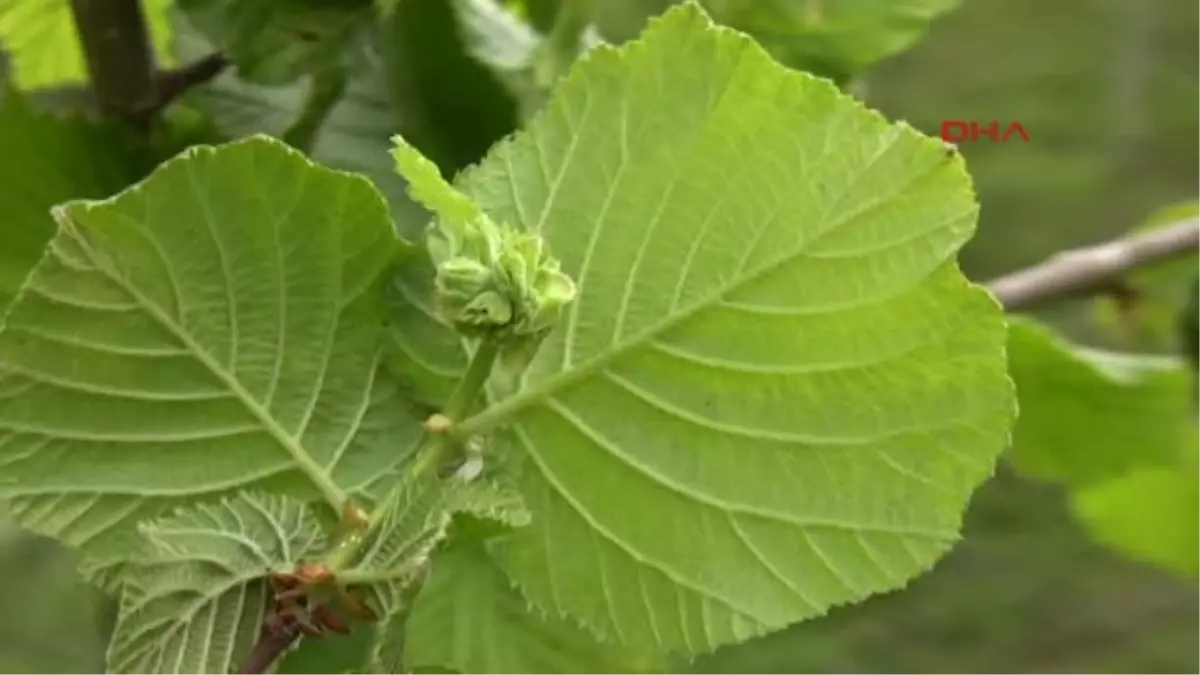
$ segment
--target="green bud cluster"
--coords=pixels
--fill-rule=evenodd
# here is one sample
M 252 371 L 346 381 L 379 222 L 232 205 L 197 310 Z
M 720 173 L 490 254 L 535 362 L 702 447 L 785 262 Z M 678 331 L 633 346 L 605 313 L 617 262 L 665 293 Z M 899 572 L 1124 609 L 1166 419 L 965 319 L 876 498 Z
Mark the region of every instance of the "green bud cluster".
M 541 238 L 534 234 L 499 225 L 483 214 L 479 214 L 468 223 L 444 224 L 431 232 L 428 241 L 430 253 L 436 266 L 435 282 L 439 314 L 460 333 L 469 337 L 497 339 L 509 345 L 542 338 L 553 326 L 562 308 L 574 299 L 576 290 L 573 282 L 560 268 L 558 261 L 550 256 Z

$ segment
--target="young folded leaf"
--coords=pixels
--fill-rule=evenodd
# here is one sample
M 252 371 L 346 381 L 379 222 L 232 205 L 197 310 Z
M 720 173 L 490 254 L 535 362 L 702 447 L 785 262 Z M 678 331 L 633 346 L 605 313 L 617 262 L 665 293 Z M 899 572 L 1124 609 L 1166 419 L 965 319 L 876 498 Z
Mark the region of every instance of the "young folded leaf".
M 236 673 L 262 630 L 269 597 L 266 579 L 268 573 L 292 570 L 300 562 L 323 551 L 326 539 L 315 517 L 304 503 L 269 494 L 243 493 L 216 503 L 191 506 L 164 518 L 143 523 L 139 529 L 145 541 L 132 574 L 127 577 L 121 596 L 120 611 L 107 656 L 107 673 Z
M 427 246 L 436 271 L 435 284 L 438 309 L 443 319 L 467 337 L 499 340 L 505 348 L 522 349 L 529 343 L 536 343 L 553 327 L 561 310 L 574 298 L 575 288 L 571 279 L 560 271 L 558 261 L 552 257 L 538 236 L 509 226 L 499 225 L 442 178 L 436 166 L 397 135 L 394 153 L 398 170 L 409 182 L 411 196 L 435 212 L 439 218 L 427 234 Z

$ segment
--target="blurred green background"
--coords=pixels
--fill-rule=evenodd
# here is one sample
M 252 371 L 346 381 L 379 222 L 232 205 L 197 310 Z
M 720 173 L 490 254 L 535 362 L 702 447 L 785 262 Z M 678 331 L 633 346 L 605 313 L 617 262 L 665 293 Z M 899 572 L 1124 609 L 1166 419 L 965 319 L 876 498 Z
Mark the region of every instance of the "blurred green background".
M 1200 81 L 1197 65 L 1198 3 L 1179 0 L 964 0 L 962 8 L 935 22 L 929 36 L 914 49 L 871 70 L 861 92 L 873 106 L 934 136 L 945 119 L 1020 121 L 1033 140 L 961 145 L 983 202 L 979 235 L 962 256 L 969 275 L 980 280 L 1039 260 L 1062 248 L 1101 241 L 1134 227 L 1160 207 L 1197 197 Z M 978 492 L 969 511 L 963 542 L 932 571 L 904 590 L 831 612 L 828 617 L 705 657 L 691 667 L 704 672 L 1200 672 L 1200 624 L 1196 585 L 1124 558 L 1091 542 L 1066 511 L 1061 489 L 1016 478 L 1002 464 L 998 476 Z M 93 596 L 74 579 L 71 557 L 47 541 L 33 541 L 0 525 L 0 672 L 96 672 L 103 668 L 103 632 L 109 618 Z M 1094 344 L 1117 344 L 1121 339 L 1097 324 L 1094 307 L 1077 302 L 1042 316 L 1073 337 Z

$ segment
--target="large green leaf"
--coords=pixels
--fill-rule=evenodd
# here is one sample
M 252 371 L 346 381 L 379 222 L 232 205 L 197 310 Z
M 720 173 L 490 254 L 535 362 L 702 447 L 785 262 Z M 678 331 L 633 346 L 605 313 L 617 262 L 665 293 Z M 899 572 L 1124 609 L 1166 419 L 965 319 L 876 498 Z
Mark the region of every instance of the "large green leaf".
M 99 567 L 129 557 L 133 524 L 175 505 L 242 489 L 286 490 L 338 506 L 345 495 L 359 491 L 404 457 L 421 428 L 392 379 L 379 373 L 383 316 L 378 284 L 396 257 L 398 247 L 384 201 L 366 179 L 319 167 L 278 141 L 257 137 L 219 147 L 199 146 L 162 165 L 146 180 L 105 202 L 71 203 L 55 210 L 60 229 L 12 307 L 0 335 L 0 496 L 10 498 L 19 524 L 84 549 Z
M 37 89 L 87 81 L 87 70 L 71 10 L 71 0 L 0 0 L 0 42 L 13 56 L 16 63 L 15 83 L 19 89 Z M 169 66 L 172 62 L 167 47 L 170 37 L 167 15 L 171 0 L 145 0 L 142 5 L 160 63 Z
M 1034 321 L 1013 318 L 1011 322 L 1009 348 L 1010 371 L 1018 389 L 1021 413 L 1013 435 L 1013 446 L 1008 457 L 1021 472 L 1035 478 L 1073 483 L 1084 483 L 1119 475 L 1136 465 L 1171 465 L 1192 441 L 1195 412 L 1189 396 L 1188 373 L 1177 360 L 1109 354 L 1074 347 Z
M 533 359 L 521 390 L 457 426 L 464 435 L 508 425 L 519 442 L 495 451 L 525 458 L 518 482 L 532 518 L 493 553 L 527 596 L 545 610 L 577 617 L 599 633 L 637 646 L 695 652 L 763 633 L 906 583 L 954 544 L 968 495 L 990 473 L 1014 416 L 1014 396 L 1005 371 L 1003 319 L 993 298 L 961 277 L 952 257 L 972 232 L 977 210 L 962 163 L 937 141 L 887 121 L 841 94 L 829 82 L 782 68 L 744 35 L 717 28 L 691 3 L 654 22 L 643 39 L 619 50 L 599 46 L 579 63 L 529 128 L 502 144 L 457 184 L 494 219 L 538 231 L 579 286 L 579 297 Z
M 491 144 L 516 127 L 516 103 L 485 67 L 466 52 L 456 16 L 447 0 L 403 4 L 400 11 L 347 47 L 348 81 L 344 92 L 320 126 L 308 151 L 313 159 L 333 167 L 363 173 L 379 187 L 390 203 L 401 235 L 417 238 L 429 215 L 405 196 L 405 182 L 395 174 L 388 153 L 391 135 L 401 133 L 438 162 L 448 175 L 481 158 Z M 229 71 L 192 93 L 193 99 L 212 116 L 219 130 L 231 139 L 259 132 L 281 137 L 302 116 L 314 78 L 306 77 L 287 85 L 267 86 L 252 82 Z M 179 12 L 174 17 L 176 54 L 185 61 L 210 52 L 215 46 Z
M 437 555 L 431 576 L 418 595 L 406 632 L 406 666 L 417 669 L 435 667 L 448 668 L 465 673 L 624 673 L 645 671 L 650 664 L 632 658 L 618 646 L 598 643 L 588 631 L 563 619 L 545 616 L 528 602 L 488 557 L 482 546 L 476 543 L 462 543 Z
M 139 528 L 146 540 L 122 594 L 120 613 L 108 652 L 108 673 L 236 673 L 260 634 L 268 600 L 267 573 L 292 571 L 297 564 L 323 551 L 325 535 L 304 503 L 276 496 L 243 493 L 215 504 L 193 506 L 162 519 L 145 523 Z

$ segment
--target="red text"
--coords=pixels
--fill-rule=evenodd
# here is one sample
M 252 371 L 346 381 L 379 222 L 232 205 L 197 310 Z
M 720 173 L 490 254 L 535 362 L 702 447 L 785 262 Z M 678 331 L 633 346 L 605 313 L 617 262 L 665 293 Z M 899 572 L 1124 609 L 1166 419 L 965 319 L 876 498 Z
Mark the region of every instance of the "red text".
M 1031 138 L 1029 134 L 1020 122 L 1015 121 L 1007 125 L 1006 129 L 1001 134 L 1002 124 L 998 121 L 983 123 L 974 121 L 948 120 L 942 123 L 941 130 L 941 137 L 943 141 L 952 143 L 975 142 L 982 136 L 987 137 L 993 143 L 1005 143 L 1014 137 L 1018 137 L 1025 142 L 1030 142 Z

